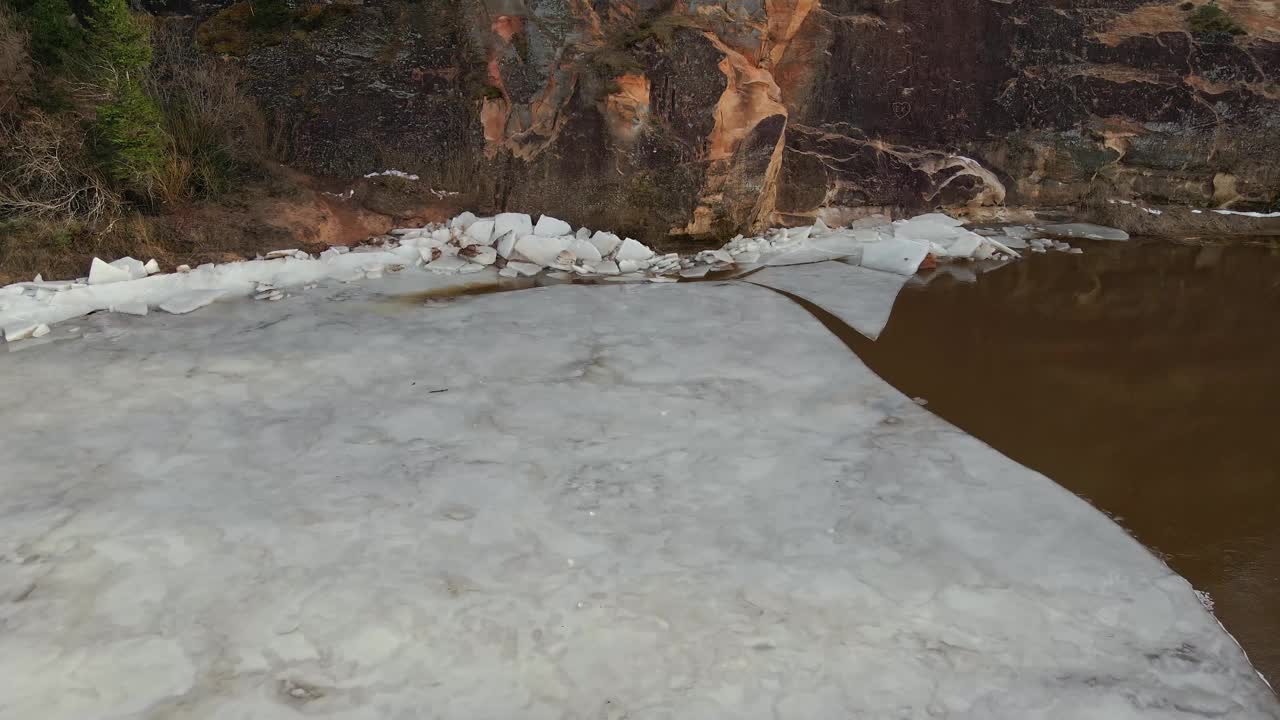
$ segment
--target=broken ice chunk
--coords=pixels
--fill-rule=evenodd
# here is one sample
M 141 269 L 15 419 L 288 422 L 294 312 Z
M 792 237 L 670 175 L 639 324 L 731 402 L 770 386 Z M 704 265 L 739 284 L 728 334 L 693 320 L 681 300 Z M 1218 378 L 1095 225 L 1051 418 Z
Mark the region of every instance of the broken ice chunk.
M 544 266 L 549 266 L 557 262 L 558 255 L 568 248 L 568 239 L 564 237 L 548 237 L 535 234 L 523 237 L 516 242 L 515 251 L 529 261 Z
M 535 226 L 533 231 L 535 235 L 550 238 L 566 236 L 572 236 L 574 232 L 572 228 L 568 223 L 548 215 L 542 215 Z
M 299 250 L 295 249 L 285 249 L 281 250 L 276 250 L 268 252 L 265 256 L 265 259 L 275 259 L 289 257 L 293 256 Z
M 496 262 L 498 254 L 496 248 L 485 246 L 478 249 L 469 259 L 474 263 L 484 266 L 491 265 Z
M 711 270 L 711 265 L 696 265 L 690 268 L 682 269 L 679 273 L 681 277 L 693 279 L 702 278 L 706 276 Z
M 514 278 L 520 276 L 517 270 L 509 266 L 499 269 L 498 276 L 506 278 Z
M 127 281 L 132 279 L 131 273 L 127 270 L 105 262 L 95 257 L 92 261 L 89 276 L 89 284 L 95 285 Z
M 495 244 L 498 255 L 504 258 L 510 258 L 512 254 L 518 238 L 516 231 L 505 231 L 498 239 Z
M 894 235 L 899 238 L 921 240 L 936 242 L 947 241 L 966 231 L 959 229 L 963 222 L 941 213 L 931 213 L 903 220 L 893 222 Z
M 934 242 L 942 246 L 947 257 L 962 259 L 972 258 L 974 254 L 982 244 L 984 238 L 974 233 L 962 230 L 948 238 L 944 238 Z
M 601 231 L 597 231 L 590 239 L 590 243 L 595 246 L 602 258 L 607 257 L 621 244 L 621 239 L 615 234 Z
M 477 220 L 477 216 L 469 211 L 460 214 L 452 219 L 449 224 L 449 228 L 464 231 L 473 223 Z
M 488 246 L 492 243 L 495 224 L 493 220 L 477 220 L 467 227 L 463 239 L 463 245 L 469 245 L 476 244 Z
M 620 273 L 620 269 L 617 263 L 611 260 L 604 260 L 596 264 L 596 271 L 601 274 L 606 275 L 617 275 Z
M 50 327 L 46 324 L 39 324 L 32 332 L 32 338 L 39 338 L 43 337 L 51 332 Z
M 719 263 L 726 264 L 732 264 L 736 262 L 735 256 L 726 250 L 720 250 L 704 251 L 697 254 L 696 261 L 712 265 Z
M 523 276 L 534 276 L 541 272 L 544 267 L 537 264 L 517 261 L 508 262 L 507 268 L 513 270 Z
M 894 237 L 867 244 L 863 249 L 861 265 L 866 268 L 903 275 L 913 275 L 928 254 L 928 243 Z
M 157 260 L 153 258 L 143 265 L 147 275 L 156 274 L 161 270 Z
M 391 253 L 400 257 L 409 263 L 417 261 L 420 257 L 422 248 L 417 246 L 401 246 L 390 250 Z M 429 245 L 427 247 L 433 247 Z
M 585 227 L 580 227 L 575 234 L 575 238 L 579 240 L 588 240 L 592 235 L 592 231 Z
M 654 256 L 654 251 L 636 240 L 630 238 L 626 238 L 617 249 L 615 258 L 619 261 L 629 260 L 634 261 L 644 261 L 648 260 Z
M 507 233 L 513 233 L 512 243 L 521 236 L 533 233 L 533 225 L 531 217 L 527 214 L 521 213 L 501 213 L 495 217 L 493 230 L 494 236 L 499 238 Z
M 445 254 L 442 248 L 438 247 L 431 247 L 430 246 L 417 248 L 417 250 L 419 257 L 423 263 L 430 263 L 441 257 Z
M 140 279 L 147 276 L 145 266 L 142 262 L 131 257 L 125 257 L 112 261 L 110 264 L 129 273 L 131 279 Z
M 456 273 L 469 264 L 466 259 L 453 255 L 446 255 L 435 259 L 425 266 L 427 270 L 439 273 Z
M 617 262 L 620 273 L 624 274 L 636 272 L 642 268 L 639 262 L 634 260 L 620 259 Z
M 571 265 L 576 261 L 576 257 L 570 250 L 563 250 L 555 257 L 555 262 L 551 264 L 551 266 L 561 270 L 568 270 Z
M 34 333 L 41 324 L 35 323 L 15 323 L 4 327 L 4 335 L 7 342 L 14 342 L 32 337 Z
M 569 246 L 569 249 L 579 260 L 587 262 L 598 262 L 603 259 L 603 255 L 595 245 L 587 240 L 579 238 L 572 241 Z

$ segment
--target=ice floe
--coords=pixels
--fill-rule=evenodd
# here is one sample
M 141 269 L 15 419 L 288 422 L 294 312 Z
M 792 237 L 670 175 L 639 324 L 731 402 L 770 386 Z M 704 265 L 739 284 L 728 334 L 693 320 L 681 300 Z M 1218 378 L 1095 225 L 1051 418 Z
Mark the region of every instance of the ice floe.
M 395 304 L 365 285 L 326 288 L 279 303 L 217 303 L 178 322 L 120 322 L 110 315 L 86 318 L 83 337 L 0 358 L 0 560 L 2 716 L 19 720 L 389 718 L 967 719 L 1250 720 L 1278 717 L 1277 701 L 1187 582 L 1089 504 L 940 419 L 882 381 L 799 305 L 769 290 L 742 283 L 541 288 L 419 309 Z M 863 268 L 814 265 L 758 272 L 779 285 L 804 273 L 871 274 Z M 285 258 L 253 267 L 314 262 Z

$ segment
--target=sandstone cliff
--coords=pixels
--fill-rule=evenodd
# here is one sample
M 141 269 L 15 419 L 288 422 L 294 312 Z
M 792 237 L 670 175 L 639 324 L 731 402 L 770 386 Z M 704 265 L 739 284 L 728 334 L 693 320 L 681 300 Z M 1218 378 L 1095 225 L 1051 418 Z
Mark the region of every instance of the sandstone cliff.
M 249 40 L 219 49 L 248 70 L 258 96 L 290 126 L 298 164 L 315 173 L 349 176 L 392 167 L 421 174 L 439 186 L 474 191 L 483 206 L 541 212 L 641 235 L 719 236 L 767 224 L 803 222 L 820 214 L 847 217 L 870 209 L 975 206 L 1071 206 L 1120 197 L 1151 203 L 1257 210 L 1273 208 L 1280 192 L 1280 9 L 1271 1 L 1005 0 L 370 0 L 343 6 L 325 24 L 269 42 Z M 217 6 L 186 10 L 219 23 Z

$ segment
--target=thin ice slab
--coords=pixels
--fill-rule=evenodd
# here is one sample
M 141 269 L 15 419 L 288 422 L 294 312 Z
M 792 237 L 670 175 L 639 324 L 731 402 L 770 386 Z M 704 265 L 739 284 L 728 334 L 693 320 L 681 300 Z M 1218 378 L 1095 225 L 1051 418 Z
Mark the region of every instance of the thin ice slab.
M 886 327 L 898 294 L 909 278 L 903 275 L 878 271 L 838 262 L 824 262 L 819 264 L 767 268 L 749 276 L 749 282 L 794 294 L 818 305 L 835 315 L 866 337 L 875 340 Z

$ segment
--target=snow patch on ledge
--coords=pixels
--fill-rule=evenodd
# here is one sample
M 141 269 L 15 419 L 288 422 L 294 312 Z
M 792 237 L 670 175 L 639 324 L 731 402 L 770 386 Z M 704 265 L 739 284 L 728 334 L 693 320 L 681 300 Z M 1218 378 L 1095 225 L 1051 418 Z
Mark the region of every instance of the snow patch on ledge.
M 363 178 L 370 178 L 386 176 L 389 177 L 397 177 L 413 181 L 416 181 L 420 179 L 418 175 L 408 173 L 394 169 L 391 169 L 378 172 L 372 172 L 364 175 Z
M 1217 209 L 1212 211 L 1218 215 L 1241 216 L 1255 218 L 1280 218 L 1280 212 L 1270 212 L 1266 213 L 1253 211 L 1237 211 L 1221 209 Z
M 1112 199 L 1108 201 L 1111 204 L 1121 204 L 1133 207 L 1155 216 L 1159 216 L 1163 215 L 1163 211 L 1158 209 L 1146 207 L 1132 201 L 1119 199 Z

